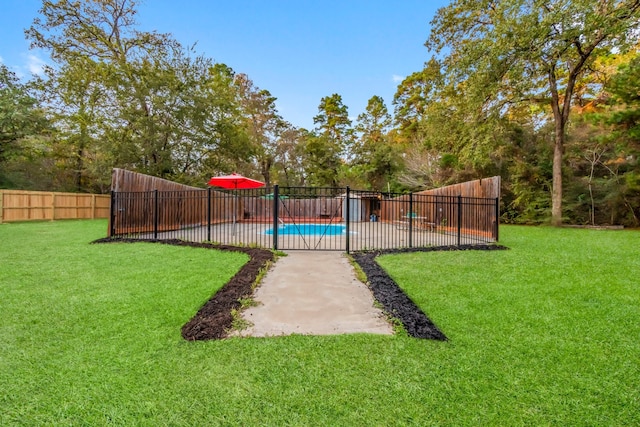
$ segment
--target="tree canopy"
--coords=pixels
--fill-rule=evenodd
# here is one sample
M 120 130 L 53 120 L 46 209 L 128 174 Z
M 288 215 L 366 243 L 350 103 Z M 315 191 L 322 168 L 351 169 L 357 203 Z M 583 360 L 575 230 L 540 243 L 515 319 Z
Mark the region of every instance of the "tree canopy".
M 577 81 L 589 71 L 599 52 L 606 49 L 625 49 L 637 28 L 640 17 L 640 1 L 634 0 L 548 0 L 544 1 L 524 0 L 486 0 L 474 2 L 456 0 L 446 7 L 440 9 L 432 22 L 433 28 L 426 46 L 438 53 L 446 48 L 450 50 L 444 61 L 449 81 L 451 85 L 464 85 L 470 101 L 486 111 L 493 109 L 500 113 L 509 108 L 510 104 L 523 102 L 547 104 L 551 110 L 554 129 L 552 212 L 552 223 L 558 225 L 562 223 L 562 170 L 566 131 Z
M 372 95 L 363 111 L 351 114 L 339 92 L 320 98 L 313 129 L 296 128 L 278 113 L 276 94 L 258 86 L 249 76 L 185 47 L 169 33 L 140 30 L 136 22 L 138 0 L 44 0 L 38 15 L 25 33 L 33 46 L 44 50 L 52 57 L 43 77 L 24 81 L 0 64 L 0 187 L 49 190 L 107 192 L 112 167 L 124 168 L 202 187 L 210 175 L 237 172 L 265 181 L 269 185 L 350 186 L 363 189 L 403 191 L 425 189 L 493 175 L 502 175 L 502 220 L 508 222 L 640 225 L 640 78 L 639 71 L 640 0 L 453 0 L 433 17 L 423 68 L 407 75 L 396 89 L 391 112 L 381 96 Z

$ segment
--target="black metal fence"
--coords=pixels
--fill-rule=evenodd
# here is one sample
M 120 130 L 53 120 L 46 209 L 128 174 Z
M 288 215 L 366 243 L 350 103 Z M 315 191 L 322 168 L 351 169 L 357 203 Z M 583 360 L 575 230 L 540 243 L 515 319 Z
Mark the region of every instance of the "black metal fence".
M 174 238 L 191 241 L 204 241 L 236 245 L 248 245 L 285 250 L 332 250 L 349 251 L 415 247 L 490 243 L 498 240 L 499 224 L 499 200 L 495 199 L 375 192 L 335 188 L 282 187 L 275 186 L 271 192 L 264 189 L 221 191 L 212 189 L 188 191 L 112 192 L 109 234 L 110 238 L 167 239 Z

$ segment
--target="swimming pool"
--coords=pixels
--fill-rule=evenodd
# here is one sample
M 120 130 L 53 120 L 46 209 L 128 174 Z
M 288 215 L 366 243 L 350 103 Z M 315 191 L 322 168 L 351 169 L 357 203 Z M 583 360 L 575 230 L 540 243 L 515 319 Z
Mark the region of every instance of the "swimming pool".
M 279 235 L 327 235 L 332 236 L 345 234 L 347 228 L 343 225 L 337 224 L 286 224 L 278 227 L 277 231 Z M 273 228 L 265 230 L 265 234 L 269 235 L 273 235 Z

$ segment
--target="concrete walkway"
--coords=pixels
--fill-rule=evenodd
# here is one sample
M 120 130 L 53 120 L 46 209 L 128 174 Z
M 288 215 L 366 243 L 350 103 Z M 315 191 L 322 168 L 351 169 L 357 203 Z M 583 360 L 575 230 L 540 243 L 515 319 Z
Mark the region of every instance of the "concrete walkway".
M 381 310 L 373 306 L 373 297 L 368 287 L 356 279 L 354 270 L 342 252 L 296 251 L 288 251 L 286 257 L 279 258 L 254 294 L 254 298 L 260 305 L 244 310 L 243 317 L 254 325 L 240 332 L 240 336 L 273 336 L 295 334 L 320 335 L 358 333 L 392 334 L 392 328 L 385 319 Z

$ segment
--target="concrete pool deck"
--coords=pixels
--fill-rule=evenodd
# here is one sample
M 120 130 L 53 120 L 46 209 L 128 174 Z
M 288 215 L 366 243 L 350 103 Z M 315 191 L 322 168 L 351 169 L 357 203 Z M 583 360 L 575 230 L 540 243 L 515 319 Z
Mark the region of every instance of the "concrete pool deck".
M 350 251 L 427 246 L 446 246 L 458 244 L 458 240 L 455 233 L 436 230 L 414 229 L 410 235 L 409 230 L 393 223 L 371 222 L 358 222 L 350 224 Z M 245 223 L 237 224 L 225 223 L 213 225 L 207 230 L 206 226 L 198 226 L 171 231 L 159 232 L 157 239 L 179 239 L 189 241 L 200 242 L 209 240 L 216 243 L 235 245 L 254 245 L 266 248 L 273 248 L 273 235 L 266 233 L 272 228 L 272 224 L 259 224 Z M 278 250 L 344 251 L 346 247 L 346 239 L 344 235 L 328 235 L 324 236 L 287 234 L 278 236 Z M 459 244 L 485 244 L 491 240 L 475 236 L 462 234 Z M 152 233 L 143 233 L 138 238 L 154 238 Z
M 287 256 L 279 258 L 266 275 L 254 294 L 254 299 L 260 304 L 243 312 L 243 317 L 253 325 L 235 335 L 259 337 L 289 335 L 293 334 L 316 335 L 344 334 L 351 333 L 393 334 L 393 330 L 382 311 L 374 306 L 374 299 L 368 287 L 357 279 L 353 267 L 342 252 L 286 251 Z

